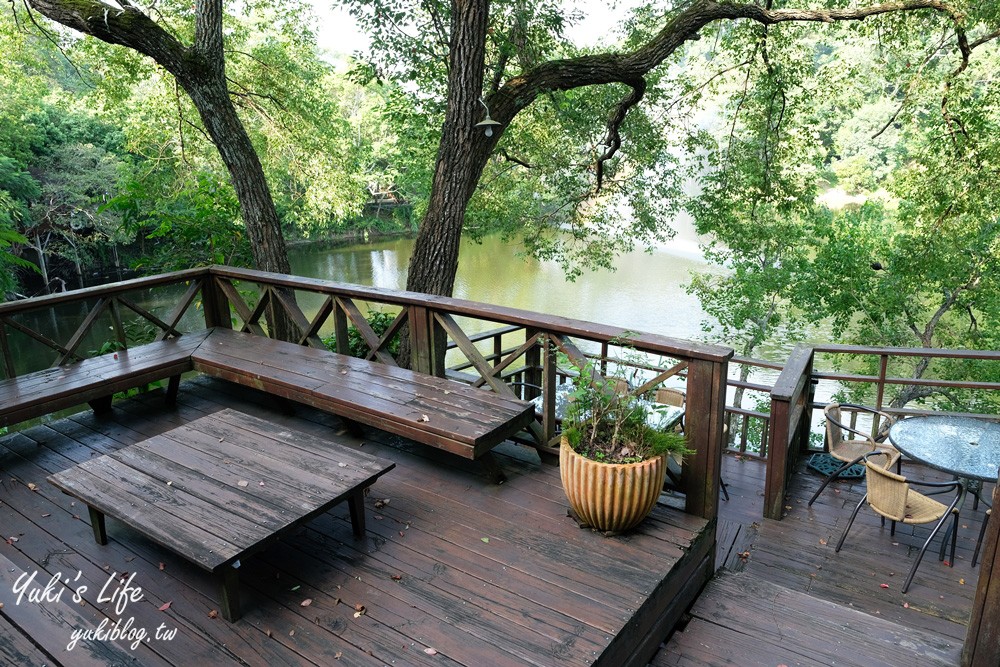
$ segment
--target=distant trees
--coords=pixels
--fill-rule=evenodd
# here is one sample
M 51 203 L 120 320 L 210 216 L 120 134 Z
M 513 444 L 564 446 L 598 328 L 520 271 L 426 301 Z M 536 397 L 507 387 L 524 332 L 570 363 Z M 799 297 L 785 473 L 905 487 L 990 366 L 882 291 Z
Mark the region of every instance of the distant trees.
M 49 259 L 67 260 L 71 265 L 115 263 L 117 244 L 140 241 L 144 270 L 174 269 L 209 262 L 231 262 L 264 267 L 261 242 L 252 243 L 238 192 L 195 106 L 169 73 L 137 52 L 86 37 L 48 32 L 42 17 L 16 2 L 12 11 L 0 13 L 0 153 L 10 163 L 0 166 L 0 187 L 12 232 L 6 257 L 26 256 L 45 269 Z M 225 85 L 271 193 L 252 186 L 251 207 L 263 193 L 277 216 L 277 234 L 294 238 L 350 231 L 359 217 L 371 182 L 394 179 L 388 159 L 395 146 L 380 113 L 383 92 L 376 86 L 364 88 L 335 73 L 333 67 L 319 58 L 303 4 L 259 3 L 246 15 L 225 15 Z M 159 4 L 158 20 L 170 19 L 170 27 L 150 31 L 164 40 L 163 53 L 188 53 L 197 61 L 197 49 L 183 45 L 194 39 L 196 16 L 184 3 Z M 93 23 L 74 3 L 49 3 L 46 9 L 73 23 Z M 109 26 L 139 11 L 131 6 L 127 13 L 109 8 Z M 15 188 L 14 176 L 27 178 L 31 188 Z M 105 4 L 92 2 L 103 22 Z M 268 214 L 249 225 L 259 227 Z

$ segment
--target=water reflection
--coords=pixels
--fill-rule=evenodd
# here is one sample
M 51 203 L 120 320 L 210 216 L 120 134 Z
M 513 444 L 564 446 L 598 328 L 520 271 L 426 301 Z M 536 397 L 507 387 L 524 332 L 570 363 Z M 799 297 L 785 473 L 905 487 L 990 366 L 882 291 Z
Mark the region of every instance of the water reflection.
M 574 282 L 567 281 L 558 263 L 521 258 L 518 247 L 492 237 L 479 244 L 463 239 L 454 295 L 460 298 L 615 325 L 630 329 L 689 339 L 701 338 L 701 321 L 706 317 L 698 300 L 684 291 L 682 285 L 689 281 L 691 271 L 708 270 L 709 266 L 688 252 L 674 253 L 669 246 L 650 253 L 637 251 L 619 258 L 617 271 L 587 272 Z M 389 241 L 337 247 L 319 245 L 297 246 L 290 250 L 291 271 L 298 275 L 386 288 L 401 289 L 405 286 L 407 266 L 413 245 L 413 239 L 394 239 Z

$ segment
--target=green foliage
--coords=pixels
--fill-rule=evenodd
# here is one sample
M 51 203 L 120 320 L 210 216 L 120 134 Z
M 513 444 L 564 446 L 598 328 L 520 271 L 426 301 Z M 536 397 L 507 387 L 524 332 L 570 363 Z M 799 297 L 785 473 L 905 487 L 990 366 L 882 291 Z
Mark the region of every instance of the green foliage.
M 605 377 L 598 376 L 591 361 L 582 365 L 574 364 L 577 374 L 573 377 L 567 412 L 563 422 L 563 432 L 571 446 L 576 452 L 592 460 L 609 463 L 633 463 L 665 454 L 687 454 L 684 435 L 671 431 L 661 431 L 649 426 L 648 415 L 653 408 L 650 403 L 633 394 L 619 391 L 618 387 L 627 384 L 624 378 L 612 375 Z
M 388 312 L 369 310 L 366 316 L 366 320 L 376 335 L 383 336 L 396 317 Z M 359 358 L 366 358 L 371 351 L 356 326 L 350 325 L 348 329 L 348 340 L 350 355 Z M 399 353 L 401 337 L 398 333 L 390 341 L 384 349 L 394 357 Z M 329 350 L 337 352 L 336 335 L 332 335 L 323 339 L 323 342 Z

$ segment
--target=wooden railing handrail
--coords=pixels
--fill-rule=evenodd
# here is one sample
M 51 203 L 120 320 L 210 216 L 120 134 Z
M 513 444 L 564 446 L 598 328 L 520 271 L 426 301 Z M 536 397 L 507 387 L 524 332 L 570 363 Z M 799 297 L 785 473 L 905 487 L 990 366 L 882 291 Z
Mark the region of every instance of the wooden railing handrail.
M 1000 351 L 932 348 L 908 348 L 874 347 L 832 344 L 812 346 L 815 353 L 858 354 L 880 356 L 907 356 L 943 358 L 990 360 L 1000 361 Z
M 233 279 L 255 281 L 292 289 L 307 289 L 318 293 L 343 295 L 363 300 L 372 300 L 400 306 L 415 306 L 445 311 L 451 314 L 545 330 L 556 334 L 598 341 L 626 340 L 645 351 L 671 356 L 717 362 L 728 362 L 734 351 L 727 347 L 683 340 L 656 334 L 640 333 L 624 328 L 514 308 L 448 297 L 374 287 L 367 287 L 318 279 L 304 278 L 253 270 L 222 266 L 211 266 L 211 275 Z
M 134 290 L 154 287 L 204 278 L 210 275 L 210 267 L 204 267 L 132 279 L 104 285 L 57 293 L 23 300 L 0 303 L 0 317 L 58 305 L 66 303 L 82 301 L 87 299 L 124 293 Z

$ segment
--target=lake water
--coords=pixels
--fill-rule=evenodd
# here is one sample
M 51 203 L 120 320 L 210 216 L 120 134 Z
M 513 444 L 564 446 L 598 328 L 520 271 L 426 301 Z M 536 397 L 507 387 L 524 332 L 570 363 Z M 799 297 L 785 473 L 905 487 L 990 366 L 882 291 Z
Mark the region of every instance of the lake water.
M 638 250 L 618 258 L 616 271 L 587 272 L 570 283 L 557 263 L 527 259 L 519 255 L 519 247 L 492 237 L 479 244 L 468 241 L 462 243 L 454 297 L 620 326 L 628 329 L 687 339 L 702 339 L 701 322 L 706 317 L 697 299 L 684 291 L 683 285 L 689 281 L 692 272 L 710 270 L 693 244 L 674 243 L 647 253 Z M 407 267 L 413 244 L 413 239 L 399 238 L 386 241 L 337 247 L 319 244 L 297 246 L 290 249 L 291 270 L 298 275 L 386 288 L 402 289 L 405 285 Z

